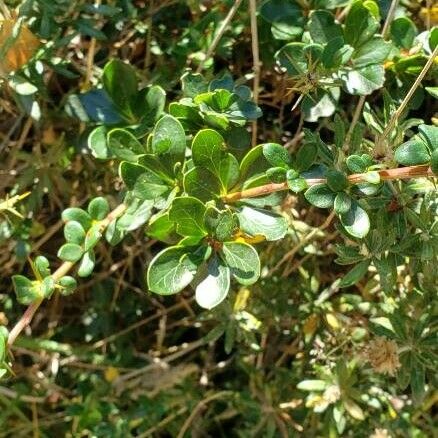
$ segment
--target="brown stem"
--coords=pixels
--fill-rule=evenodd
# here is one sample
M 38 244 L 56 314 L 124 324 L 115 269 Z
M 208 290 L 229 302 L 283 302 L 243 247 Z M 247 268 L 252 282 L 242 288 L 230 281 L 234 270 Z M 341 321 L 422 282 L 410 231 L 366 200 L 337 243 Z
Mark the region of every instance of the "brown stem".
M 414 166 L 382 170 L 377 171 L 381 180 L 397 180 L 424 177 L 430 177 L 435 176 L 428 165 L 420 165 L 418 166 Z M 272 183 L 257 187 L 252 188 L 238 192 L 230 193 L 222 197 L 223 202 L 231 203 L 236 202 L 242 199 L 256 197 L 288 189 L 287 182 L 281 183 Z M 367 173 L 361 173 L 357 174 L 352 174 L 348 176 L 348 179 L 351 184 L 354 184 L 367 181 Z M 317 184 L 322 184 L 326 182 L 326 178 L 319 178 L 315 179 L 305 179 L 309 187 Z
M 45 299 L 41 298 L 31 304 L 26 310 L 20 319 L 9 333 L 8 340 L 8 346 L 12 346 L 15 341 L 21 332 L 29 325 L 32 320 L 34 315 L 44 300 Z M 107 217 L 101 221 L 102 230 L 106 228 L 113 220 L 121 216 L 125 211 L 127 207 L 124 203 L 119 206 L 109 213 Z M 64 276 L 74 267 L 75 263 L 66 261 L 60 265 L 56 271 L 52 275 L 53 280 L 56 282 L 60 280 Z

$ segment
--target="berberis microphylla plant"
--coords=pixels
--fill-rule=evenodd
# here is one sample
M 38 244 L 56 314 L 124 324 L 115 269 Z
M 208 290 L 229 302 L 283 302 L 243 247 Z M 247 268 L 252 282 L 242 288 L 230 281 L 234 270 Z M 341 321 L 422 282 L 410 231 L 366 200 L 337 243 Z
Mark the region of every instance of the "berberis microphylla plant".
M 326 412 L 332 436 L 343 434 L 347 417 L 360 422 L 366 417 L 360 405 L 366 402 L 355 387 L 357 368 L 371 366 L 376 372 L 396 377 L 402 389 L 410 385 L 414 401 L 421 404 L 426 390 L 436 382 L 435 368 L 437 357 L 436 305 L 438 248 L 438 198 L 436 188 L 438 169 L 438 128 L 436 117 L 420 118 L 422 101 L 436 99 L 436 57 L 438 49 L 438 29 L 431 27 L 420 34 L 412 20 L 386 9 L 384 20 L 377 1 L 303 1 L 267 0 L 257 10 L 265 32 L 272 38 L 271 63 L 282 79 L 293 111 L 301 111 L 294 138 L 286 144 L 257 137 L 257 126 L 274 123 L 262 114 L 263 98 L 259 98 L 260 77 L 259 54 L 255 55 L 255 88 L 251 90 L 235 70 L 204 74 L 186 69 L 180 76 L 181 87 L 167 93 L 162 86 L 145 81 L 141 72 L 129 63 L 116 58 L 108 60 L 95 87 L 67 100 L 67 112 L 89 125 L 87 147 L 96 167 L 111 174 L 116 169 L 120 194 L 102 194 L 61 212 L 65 242 L 57 251 L 58 263 L 38 254 L 28 259 L 33 276 L 18 274 L 11 278 L 18 302 L 29 307 L 9 332 L 3 325 L 0 331 L 1 374 L 7 377 L 13 366 L 8 352 L 36 314 L 43 301 L 74 294 L 82 280 L 100 269 L 95 253 L 98 245 L 117 246 L 140 228 L 147 242 L 155 242 L 153 258 L 142 267 L 144 293 L 173 296 L 189 288 L 200 308 L 227 313 L 229 296 L 259 283 L 272 285 L 263 292 L 275 300 L 276 288 L 264 251 L 270 242 L 279 242 L 293 235 L 291 199 L 326 216 L 325 228 L 333 222 L 337 238 L 334 248 L 337 264 L 349 266 L 319 298 L 305 298 L 299 311 L 306 309 L 305 337 L 314 336 L 320 312 L 328 312 L 327 323 L 337 330 L 343 319 L 325 305 L 330 296 L 370 278 L 388 299 L 365 316 L 372 339 L 351 363 L 341 358 L 316 368 L 317 378 L 301 379 L 296 388 L 309 394 L 305 405 L 318 413 Z M 26 72 L 2 75 L 19 96 L 20 84 L 32 84 L 32 66 Z M 0 203 L 0 214 L 13 215 L 21 197 Z M 212 339 L 229 332 L 232 309 Z M 42 64 L 48 52 L 42 47 L 36 58 Z M 281 246 L 281 265 L 290 248 Z M 199 54 L 199 72 L 208 60 Z M 252 21 L 256 2 L 249 2 Z M 233 310 L 249 323 L 248 314 Z M 351 115 L 349 109 L 351 99 L 357 103 Z M 352 300 L 344 309 L 356 308 Z

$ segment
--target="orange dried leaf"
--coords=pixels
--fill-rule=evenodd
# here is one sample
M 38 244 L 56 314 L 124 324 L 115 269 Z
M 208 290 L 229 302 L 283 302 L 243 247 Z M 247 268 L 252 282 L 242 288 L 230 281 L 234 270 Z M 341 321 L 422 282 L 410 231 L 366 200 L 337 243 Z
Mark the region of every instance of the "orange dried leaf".
M 24 25 L 21 26 L 17 36 L 13 35 L 14 31 L 14 27 L 17 23 L 16 20 L 10 19 L 12 20 L 4 20 L 0 22 L 0 50 L 6 46 L 6 51 L 0 62 L 0 70 L 4 73 L 9 73 L 18 70 L 30 60 L 37 50 L 40 44 L 39 39 Z

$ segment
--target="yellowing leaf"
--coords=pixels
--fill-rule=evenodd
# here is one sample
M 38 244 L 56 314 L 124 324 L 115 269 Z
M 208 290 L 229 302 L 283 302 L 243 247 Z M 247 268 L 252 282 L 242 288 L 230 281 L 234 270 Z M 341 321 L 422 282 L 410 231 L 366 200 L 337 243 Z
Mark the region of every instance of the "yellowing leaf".
M 113 367 L 108 367 L 104 372 L 104 377 L 106 381 L 111 383 L 113 381 L 117 378 L 119 377 L 119 373 L 117 369 Z
M 237 312 L 242 310 L 246 307 L 248 299 L 250 295 L 250 290 L 246 288 L 242 288 L 238 291 L 234 305 L 234 312 Z
M 265 237 L 262 235 L 249 236 L 241 231 L 239 231 L 235 234 L 234 239 L 234 241 L 239 242 L 252 244 L 259 243 L 263 241 L 265 241 Z
M 334 313 L 327 313 L 325 316 L 328 324 L 331 328 L 335 330 L 339 330 L 340 328 L 340 323 Z
M 314 314 L 311 314 L 306 320 L 303 325 L 303 331 L 306 336 L 306 338 L 308 338 L 312 337 L 318 327 L 319 319 L 318 315 Z
M 363 411 L 360 406 L 350 399 L 346 399 L 345 401 L 344 399 L 344 406 L 346 410 L 350 415 L 353 418 L 361 421 L 364 420 L 364 415 Z
M 0 61 L 0 72 L 4 74 L 18 70 L 30 60 L 37 50 L 40 44 L 40 42 L 36 36 L 24 25 L 20 27 L 17 35 L 14 35 L 14 28 L 17 23 L 17 21 L 13 19 L 0 21 L 0 48 L 6 50 Z
M 429 8 L 421 8 L 420 12 L 420 16 L 423 20 L 426 25 L 430 20 L 430 25 L 434 26 L 438 24 L 438 6 L 433 5 L 435 6 L 433 6 Z

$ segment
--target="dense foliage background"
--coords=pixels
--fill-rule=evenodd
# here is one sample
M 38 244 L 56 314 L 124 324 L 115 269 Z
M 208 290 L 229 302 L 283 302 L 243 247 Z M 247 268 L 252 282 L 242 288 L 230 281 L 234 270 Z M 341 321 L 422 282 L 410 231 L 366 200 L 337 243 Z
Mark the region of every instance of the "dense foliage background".
M 0 3 L 3 20 L 0 30 L 0 203 L 0 357 L 3 363 L 0 391 L 0 436 L 144 437 L 149 436 L 182 436 L 430 437 L 436 434 L 434 412 L 436 402 L 438 246 L 436 175 L 438 164 L 436 56 L 438 11 L 431 1 L 269 0 L 265 1 L 123 0 L 103 1 L 13 0 Z M 177 119 L 191 146 L 187 167 L 198 166 L 194 137 L 201 129 L 209 128 L 205 141 L 215 147 L 213 129 L 254 179 L 244 181 L 239 189 L 287 181 L 291 191 L 256 200 L 250 207 L 272 207 L 276 219 L 271 229 L 263 228 L 263 216 L 245 228 L 240 210 L 240 229 L 221 239 L 215 227 L 215 239 L 256 246 L 261 262 L 258 282 L 232 281 L 226 299 L 209 311 L 197 305 L 192 288 L 168 297 L 149 293 L 144 271 L 157 254 L 175 242 L 175 233 L 154 221 L 140 228 L 152 213 L 138 180 L 138 151 L 150 133 L 163 135 L 157 122 L 166 111 L 168 124 Z M 102 197 L 114 208 L 123 201 L 136 205 L 128 219 L 105 237 L 117 246 L 103 242 L 84 254 L 74 295 L 67 280 L 60 293 L 51 290 L 32 320 L 10 349 L 6 349 L 7 332 L 35 299 L 35 285 L 15 276 L 16 298 L 10 278 L 17 274 L 45 277 L 45 256 L 55 270 L 63 260 L 77 259 L 69 246 L 62 253 L 64 223 L 73 217 L 64 211 L 72 206 L 86 209 L 91 199 Z M 382 182 L 378 170 L 421 165 L 420 178 Z M 306 179 L 325 176 L 328 183 L 323 192 L 307 191 Z M 349 192 L 345 178 L 346 174 L 367 173 L 366 179 Z M 184 191 L 208 203 L 210 197 L 184 180 Z M 106 217 L 107 205 L 95 202 L 93 222 Z M 294 159 L 278 157 L 274 142 L 284 146 Z M 346 218 L 345 204 L 354 205 L 355 219 Z M 177 229 L 180 236 L 191 239 L 194 233 Z M 160 293 L 160 285 L 150 280 L 150 289 Z M 157 151 L 161 145 L 148 140 Z

